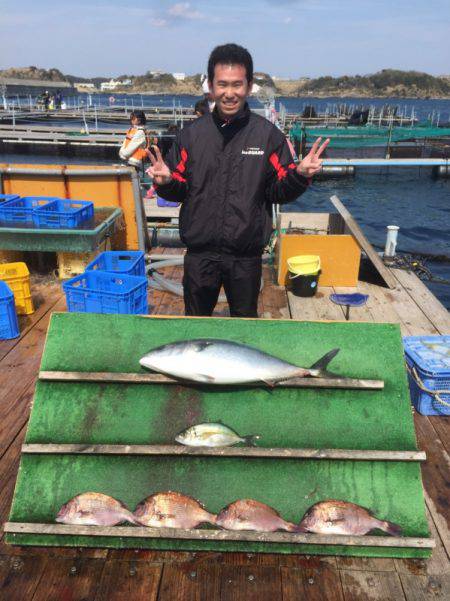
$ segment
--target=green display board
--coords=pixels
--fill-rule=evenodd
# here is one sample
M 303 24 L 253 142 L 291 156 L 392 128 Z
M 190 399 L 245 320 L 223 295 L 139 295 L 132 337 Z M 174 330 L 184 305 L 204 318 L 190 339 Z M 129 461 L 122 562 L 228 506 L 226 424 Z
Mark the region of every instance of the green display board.
M 317 389 L 220 387 L 144 384 L 112 384 L 40 381 L 37 386 L 26 439 L 27 443 L 149 444 L 174 444 L 174 435 L 191 424 L 209 421 L 222 421 L 242 435 L 259 434 L 260 446 L 273 447 L 393 450 L 417 450 L 399 327 L 393 324 L 295 322 L 291 320 L 251 320 L 204 318 L 168 318 L 65 313 L 52 315 L 41 367 L 44 371 L 143 372 L 138 360 L 153 347 L 173 341 L 201 337 L 219 337 L 246 343 L 302 366 L 309 366 L 329 350 L 338 346 L 341 350 L 330 366 L 331 370 L 348 377 L 385 380 L 384 391 Z M 429 537 L 418 462 L 172 456 L 42 455 L 22 455 L 10 521 L 52 523 L 61 505 L 80 492 L 93 491 L 105 493 L 123 501 L 132 509 L 145 497 L 157 491 L 176 490 L 199 499 L 213 513 L 238 498 L 253 498 L 275 507 L 285 519 L 298 522 L 311 504 L 330 498 L 347 500 L 371 509 L 377 517 L 398 523 L 407 537 Z M 161 549 L 304 553 L 377 556 L 426 557 L 431 551 L 417 548 L 339 547 L 269 543 L 49 535 L 7 534 L 7 541 L 19 544 L 157 548 Z

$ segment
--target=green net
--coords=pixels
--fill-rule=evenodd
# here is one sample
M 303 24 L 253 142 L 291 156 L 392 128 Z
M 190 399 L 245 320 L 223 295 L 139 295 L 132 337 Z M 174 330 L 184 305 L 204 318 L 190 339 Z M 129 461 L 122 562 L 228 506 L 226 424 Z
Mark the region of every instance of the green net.
M 295 127 L 291 129 L 290 136 L 293 141 L 300 142 L 313 143 L 318 137 L 331 138 L 332 148 L 346 148 L 370 146 L 385 146 L 389 143 L 393 143 L 405 141 L 415 141 L 428 139 L 450 137 L 450 128 L 442 128 L 426 126 L 406 127 L 396 127 L 390 128 L 386 127 L 364 126 L 349 126 L 347 127 L 311 127 L 307 128 Z

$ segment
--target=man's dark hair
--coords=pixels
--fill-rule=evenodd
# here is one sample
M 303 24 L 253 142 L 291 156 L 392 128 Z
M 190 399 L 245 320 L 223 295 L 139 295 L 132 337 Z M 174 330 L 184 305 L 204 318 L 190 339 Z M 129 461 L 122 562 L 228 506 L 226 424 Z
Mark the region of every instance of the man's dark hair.
M 214 72 L 216 64 L 239 65 L 245 66 L 246 71 L 246 77 L 249 84 L 253 79 L 253 61 L 251 56 L 247 49 L 233 43 L 217 46 L 211 53 L 208 63 L 208 78 L 211 83 L 214 78 Z
M 138 124 L 141 125 L 145 125 L 146 123 L 146 117 L 143 111 L 137 110 L 130 113 L 130 121 L 134 118 L 138 119 Z
M 194 107 L 194 111 L 196 114 L 198 113 L 203 116 L 209 112 L 209 106 L 207 100 L 203 99 L 198 101 L 197 101 Z

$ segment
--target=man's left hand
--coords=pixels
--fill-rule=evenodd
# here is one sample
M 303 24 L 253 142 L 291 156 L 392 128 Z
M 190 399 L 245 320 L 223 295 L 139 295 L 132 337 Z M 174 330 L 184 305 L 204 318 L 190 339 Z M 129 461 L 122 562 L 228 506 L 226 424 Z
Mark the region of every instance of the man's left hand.
M 299 164 L 297 167 L 297 172 L 301 175 L 307 178 L 311 178 L 321 170 L 323 160 L 319 159 L 321 155 L 330 142 L 329 138 L 326 139 L 324 143 L 320 145 L 322 139 L 320 136 L 314 143 L 311 148 L 309 153 L 305 157 Z

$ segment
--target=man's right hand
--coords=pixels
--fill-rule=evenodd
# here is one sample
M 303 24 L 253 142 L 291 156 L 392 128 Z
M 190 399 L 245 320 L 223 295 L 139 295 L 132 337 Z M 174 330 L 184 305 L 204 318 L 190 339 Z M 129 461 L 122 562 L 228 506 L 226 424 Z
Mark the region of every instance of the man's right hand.
M 165 164 L 158 146 L 152 145 L 153 152 L 147 149 L 147 153 L 151 162 L 151 165 L 148 170 L 148 174 L 152 177 L 153 181 L 156 185 L 164 185 L 170 183 L 172 178 L 171 176 L 171 172 L 168 166 Z

